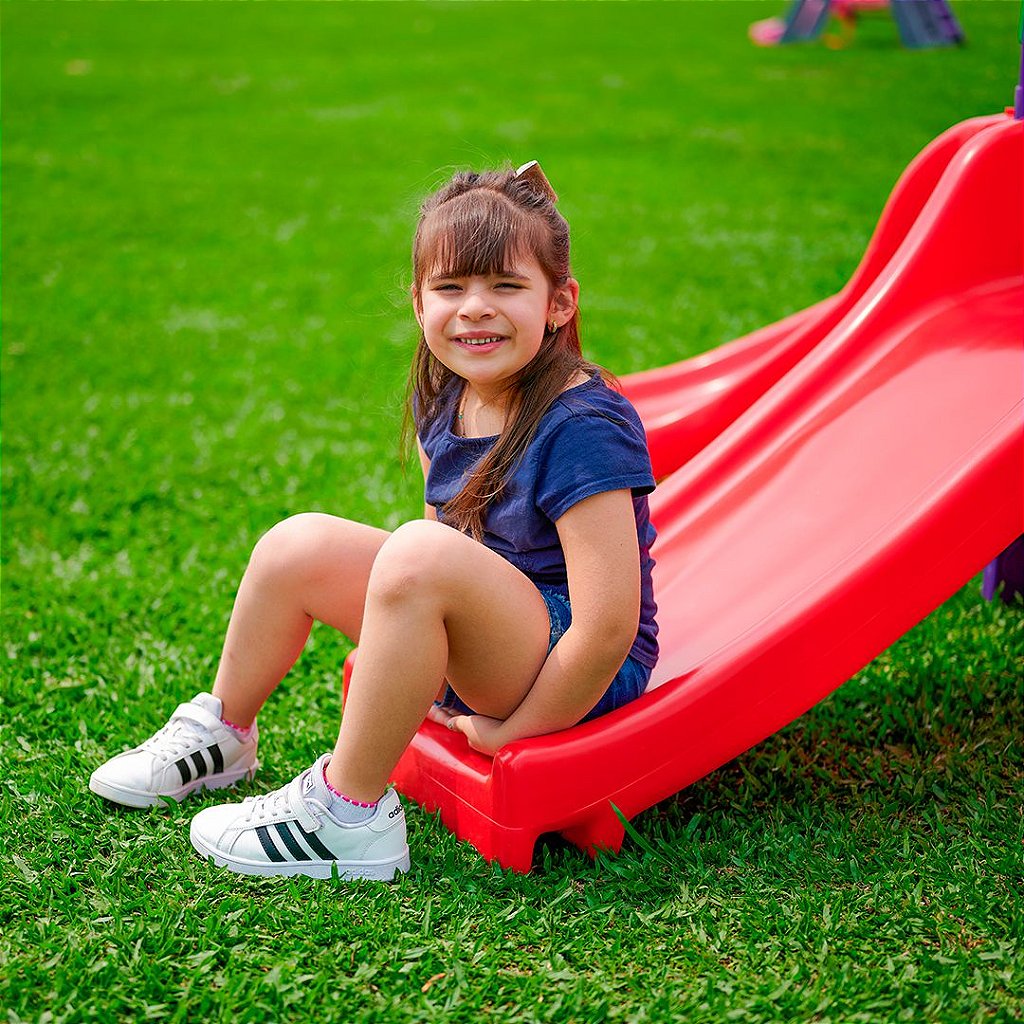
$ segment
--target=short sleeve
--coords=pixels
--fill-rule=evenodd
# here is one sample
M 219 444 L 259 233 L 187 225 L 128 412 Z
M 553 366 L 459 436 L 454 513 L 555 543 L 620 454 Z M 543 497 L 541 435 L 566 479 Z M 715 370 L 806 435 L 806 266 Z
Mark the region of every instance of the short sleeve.
M 645 436 L 641 425 L 624 417 L 593 412 L 572 414 L 553 431 L 548 443 L 540 453 L 534 503 L 554 523 L 570 508 L 587 497 L 603 492 L 629 488 L 635 498 L 654 491 L 655 483 Z

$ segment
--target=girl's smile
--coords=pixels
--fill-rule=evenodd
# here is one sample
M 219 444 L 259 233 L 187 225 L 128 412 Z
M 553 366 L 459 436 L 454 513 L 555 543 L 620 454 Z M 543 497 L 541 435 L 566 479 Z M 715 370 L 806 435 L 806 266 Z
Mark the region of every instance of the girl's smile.
M 467 332 L 452 338 L 453 342 L 475 353 L 482 353 L 496 350 L 502 342 L 506 340 L 504 336 L 491 334 L 481 334 L 477 332 Z

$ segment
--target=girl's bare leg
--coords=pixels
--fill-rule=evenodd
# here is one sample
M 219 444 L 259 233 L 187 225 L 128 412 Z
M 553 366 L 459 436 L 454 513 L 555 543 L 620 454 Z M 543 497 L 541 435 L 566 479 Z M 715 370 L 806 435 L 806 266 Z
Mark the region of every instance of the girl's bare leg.
M 502 557 L 446 525 L 423 520 L 403 524 L 381 546 L 369 576 L 360 643 L 337 744 L 326 772 L 333 786 L 356 800 L 375 801 L 380 797 L 397 762 L 428 712 L 441 678 L 447 676 L 465 701 L 482 714 L 504 719 L 512 713 L 530 689 L 546 659 L 550 628 L 546 606 L 534 583 Z
M 376 556 L 390 534 L 383 530 L 317 512 L 296 515 L 276 525 L 257 542 L 237 593 L 213 690 L 214 695 L 222 700 L 224 717 L 237 726 L 248 726 L 272 691 L 292 666 L 306 644 L 314 618 L 335 627 L 354 641 L 359 641 L 369 576 Z

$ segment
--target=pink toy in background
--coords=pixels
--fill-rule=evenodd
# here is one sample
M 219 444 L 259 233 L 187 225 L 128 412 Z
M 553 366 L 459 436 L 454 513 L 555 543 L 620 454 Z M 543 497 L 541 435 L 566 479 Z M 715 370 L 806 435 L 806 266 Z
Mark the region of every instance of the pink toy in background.
M 790 8 L 785 17 L 775 17 L 761 20 L 752 24 L 748 31 L 750 39 L 757 45 L 772 46 L 785 42 L 814 38 L 822 31 L 830 13 L 837 18 L 847 33 L 851 36 L 859 13 L 865 11 L 889 8 L 889 0 L 819 0 L 805 0 Z M 788 29 L 791 35 L 784 39 Z

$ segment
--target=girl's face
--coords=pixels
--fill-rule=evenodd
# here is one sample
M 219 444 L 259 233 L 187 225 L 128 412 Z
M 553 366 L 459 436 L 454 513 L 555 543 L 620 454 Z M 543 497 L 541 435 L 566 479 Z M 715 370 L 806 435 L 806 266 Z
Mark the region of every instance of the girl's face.
M 527 365 L 538 354 L 548 323 L 564 324 L 575 314 L 579 288 L 574 279 L 553 290 L 536 257 L 519 257 L 501 273 L 463 277 L 426 276 L 420 290 L 413 293 L 414 307 L 428 347 L 441 363 L 471 384 L 485 400 L 499 393 L 503 381 Z

